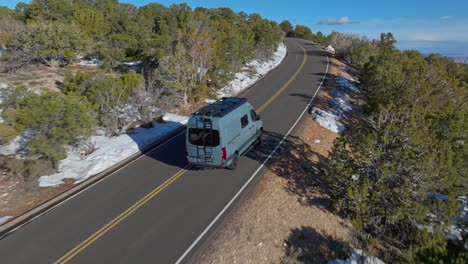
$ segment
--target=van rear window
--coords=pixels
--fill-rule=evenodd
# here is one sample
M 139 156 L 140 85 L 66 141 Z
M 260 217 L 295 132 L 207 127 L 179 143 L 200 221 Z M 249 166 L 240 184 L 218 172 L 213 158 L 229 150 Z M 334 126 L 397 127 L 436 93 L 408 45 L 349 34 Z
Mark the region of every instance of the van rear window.
M 208 146 L 215 147 L 219 145 L 220 143 L 219 133 L 218 130 L 209 129 L 193 128 L 189 128 L 188 139 L 191 144 L 201 146 Z

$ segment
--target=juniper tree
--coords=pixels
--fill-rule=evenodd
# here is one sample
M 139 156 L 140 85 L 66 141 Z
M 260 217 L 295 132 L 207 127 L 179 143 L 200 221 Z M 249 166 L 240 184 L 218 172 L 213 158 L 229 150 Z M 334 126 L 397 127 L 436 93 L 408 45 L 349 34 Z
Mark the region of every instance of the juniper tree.
M 467 126 L 466 84 L 461 80 L 460 76 L 449 71 L 454 66 L 442 59 L 432 56 L 425 58 L 417 52 L 413 51 L 400 52 L 391 48 L 391 38 L 382 52 L 377 56 L 373 57 L 362 72 L 363 86 L 369 97 L 371 103 L 369 120 L 352 127 L 336 141 L 329 160 L 327 175 L 332 194 L 334 208 L 340 213 L 352 219 L 357 229 L 379 240 L 394 249 L 395 254 L 387 257 L 391 261 L 432 262 L 443 261 L 451 256 L 457 259 L 457 255 L 451 255 L 447 250 L 445 238 L 457 207 L 457 195 L 466 195 L 467 170 L 466 161 L 467 151 L 465 146 Z
M 46 92 L 42 94 L 32 94 L 22 99 L 18 104 L 17 112 L 15 116 L 15 128 L 21 131 L 29 129 L 34 133 L 34 138 L 28 143 L 30 155 L 36 155 L 51 160 L 56 166 L 58 161 L 66 156 L 66 144 L 75 144 L 80 137 L 87 137 L 91 134 L 91 130 L 93 126 L 93 118 L 90 103 L 83 97 L 72 94 L 66 96 L 53 92 Z

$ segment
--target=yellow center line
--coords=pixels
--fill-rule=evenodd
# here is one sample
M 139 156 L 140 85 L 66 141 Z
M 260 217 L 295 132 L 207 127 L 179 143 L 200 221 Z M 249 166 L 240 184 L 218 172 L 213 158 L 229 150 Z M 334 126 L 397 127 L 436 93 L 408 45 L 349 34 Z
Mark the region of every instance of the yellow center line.
M 84 249 L 91 244 L 118 224 L 127 217 L 138 209 L 177 179 L 185 173 L 189 168 L 190 170 L 191 165 L 187 165 L 186 167 L 182 169 L 172 176 L 162 184 L 155 189 L 118 216 L 95 233 L 82 242 L 54 263 L 65 263 L 69 261 Z
M 260 113 L 262 111 L 269 105 L 294 81 L 297 76 L 301 71 L 305 64 L 307 60 L 307 56 L 305 56 L 306 51 L 305 50 L 303 47 L 298 44 L 297 44 L 302 50 L 304 54 L 303 60 L 301 65 L 299 68 L 291 78 L 264 104 L 256 111 Z
M 189 170 L 192 166 L 190 164 L 185 167 L 176 173 L 167 180 L 141 199 L 134 204 L 125 211 L 104 226 L 92 235 L 68 252 L 54 263 L 59 264 L 67 263 L 69 261 L 91 244 L 109 231 L 130 215 L 141 207 L 147 202 L 175 181 Z M 306 51 L 301 45 L 297 44 L 303 51 L 304 55 L 303 61 L 299 68 L 293 76 L 289 79 L 287 83 L 282 86 L 272 97 L 257 110 L 259 113 L 265 109 L 269 105 L 286 89 L 297 76 L 304 66 L 307 59 L 305 55 Z

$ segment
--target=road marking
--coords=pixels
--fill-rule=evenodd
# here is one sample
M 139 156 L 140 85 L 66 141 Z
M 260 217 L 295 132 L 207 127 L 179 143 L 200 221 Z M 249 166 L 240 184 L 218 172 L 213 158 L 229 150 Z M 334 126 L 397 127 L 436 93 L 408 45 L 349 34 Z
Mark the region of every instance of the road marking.
M 318 88 L 309 102 L 301 114 L 293 125 L 290 129 L 278 144 L 275 148 L 252 175 L 248 180 L 235 195 L 228 203 L 218 214 L 212 221 L 205 229 L 187 249 L 182 255 L 176 262 L 176 264 L 180 264 L 184 259 L 206 234 L 219 219 L 227 210 L 231 205 L 238 197 L 261 170 L 270 159 L 280 146 L 286 139 L 290 134 L 302 118 L 308 109 L 311 105 L 313 100 L 320 89 L 323 83 L 328 72 L 329 60 L 328 56 L 324 53 L 327 58 L 327 65 L 325 73 Z M 303 49 L 305 53 L 305 49 L 303 48 Z
M 122 221 L 134 212 L 176 180 L 181 176 L 189 169 L 190 169 L 191 165 L 187 165 L 184 169 L 182 169 L 169 178 L 169 179 L 137 202 L 110 222 L 96 232 L 78 245 L 68 252 L 54 263 L 59 264 L 67 263 L 69 261 L 95 241 L 105 234 Z M 292 77 L 265 103 L 256 111 L 260 113 L 269 105 L 284 91 L 297 76 L 304 66 L 307 60 L 306 56 L 306 51 L 301 45 L 297 44 L 303 51 L 304 57 L 301 65 Z M 256 171 L 254 175 L 256 175 L 260 169 L 263 165 Z M 247 183 L 247 184 L 251 181 L 252 177 Z M 227 207 L 232 203 L 230 202 Z M 270 154 L 269 158 L 273 154 Z M 234 199 L 238 196 L 237 194 Z M 281 140 L 280 144 L 283 142 Z M 186 256 L 184 255 L 182 258 Z
M 262 111 L 278 97 L 296 78 L 304 66 L 307 60 L 307 56 L 305 56 L 306 52 L 305 47 L 304 49 L 301 45 L 297 44 L 302 50 L 304 54 L 303 60 L 301 65 L 297 71 L 295 73 L 279 90 L 264 104 L 256 111 L 260 113 Z
M 178 133 L 171 137 L 166 141 L 158 145 L 152 149 L 146 152 L 145 154 L 138 157 L 134 160 L 117 169 L 110 174 L 105 176 L 81 190 L 68 197 L 45 211 L 37 215 L 25 222 L 14 228 L 1 236 L 0 240 L 9 235 L 13 233 L 19 229 L 32 222 L 68 201 L 72 199 L 76 196 L 86 191 L 97 184 L 102 182 L 107 179 L 111 176 L 127 167 L 146 155 L 147 155 L 162 147 L 166 145 L 173 140 L 186 131 L 182 131 Z
M 114 227 L 126 218 L 163 190 L 173 182 L 177 180 L 181 176 L 189 169 L 190 169 L 191 165 L 187 165 L 185 168 L 179 171 L 151 192 L 142 198 L 141 199 L 99 230 L 78 245 L 54 263 L 66 263 L 88 246 L 105 234 Z

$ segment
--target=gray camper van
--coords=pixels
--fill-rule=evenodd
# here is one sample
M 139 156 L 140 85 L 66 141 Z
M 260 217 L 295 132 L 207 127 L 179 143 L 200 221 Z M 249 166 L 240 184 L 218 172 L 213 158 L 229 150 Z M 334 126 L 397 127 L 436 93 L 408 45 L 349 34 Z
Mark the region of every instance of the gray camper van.
M 261 119 L 252 106 L 245 98 L 224 98 L 200 109 L 189 118 L 187 125 L 186 142 L 188 162 L 198 167 L 226 167 L 233 170 L 237 165 L 238 156 L 247 151 L 252 144 L 256 142 L 260 142 L 263 130 L 263 125 Z

